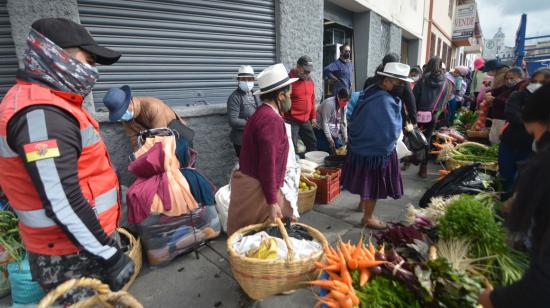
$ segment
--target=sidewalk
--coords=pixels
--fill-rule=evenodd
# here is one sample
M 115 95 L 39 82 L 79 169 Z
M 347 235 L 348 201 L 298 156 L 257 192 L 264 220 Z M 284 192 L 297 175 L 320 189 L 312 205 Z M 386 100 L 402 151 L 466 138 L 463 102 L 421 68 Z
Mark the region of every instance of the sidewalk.
M 223 235 L 199 249 L 199 260 L 193 253 L 178 257 L 167 266 L 150 270 L 145 262 L 140 275 L 129 291 L 146 307 L 222 307 L 279 308 L 312 307 L 316 300 L 316 288 L 301 289 L 288 296 L 275 296 L 262 301 L 250 301 L 240 290 L 237 282 L 233 279 L 227 258 L 226 243 L 227 236 Z M 330 205 L 315 205 L 314 210 L 302 215 L 300 221 L 316 228 L 324 234 L 331 244 L 340 238 L 357 242 L 363 230 L 358 227 L 362 214 L 356 210 L 358 202 L 358 196 L 344 192 Z M 381 200 L 374 213 L 384 221 L 399 221 L 404 218 L 406 205 L 410 203 L 416 205 L 423 194 L 433 183 L 436 177 L 437 166 L 430 165 L 429 176 L 424 180 L 419 178 L 416 174 L 418 167 L 411 166 L 409 170 L 403 173 L 405 196 L 400 200 Z M 0 307 L 7 307 L 11 300 L 7 297 L 0 300 Z
M 224 235 L 200 249 L 198 261 L 193 253 L 177 258 L 167 266 L 159 269 L 151 270 L 145 265 L 140 276 L 129 291 L 146 307 L 232 307 L 276 308 L 313 307 L 316 300 L 317 289 L 312 288 L 299 290 L 289 296 L 275 296 L 262 301 L 253 302 L 248 300 L 242 295 L 237 282 L 233 279 L 227 258 L 226 245 L 226 236 Z M 331 205 L 315 205 L 314 210 L 302 215 L 300 221 L 316 228 L 326 236 L 329 242 L 333 243 L 340 237 L 344 240 L 358 241 L 363 229 L 358 227 L 362 214 L 356 210 L 359 198 L 344 191 Z M 429 175 L 426 180 L 420 179 L 416 174 L 418 167 L 413 166 L 403 174 L 405 190 L 405 196 L 400 200 L 384 200 L 379 202 L 375 211 L 376 215 L 386 221 L 398 221 L 404 218 L 406 205 L 410 203 L 416 204 L 423 194 L 434 182 L 437 166 L 431 165 Z

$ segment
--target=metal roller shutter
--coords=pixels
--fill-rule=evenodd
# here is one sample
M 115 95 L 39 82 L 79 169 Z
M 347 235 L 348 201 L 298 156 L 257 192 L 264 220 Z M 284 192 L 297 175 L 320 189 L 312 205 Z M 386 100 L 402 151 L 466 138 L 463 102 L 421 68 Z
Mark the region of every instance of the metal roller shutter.
M 18 67 L 18 63 L 12 38 L 11 29 L 7 8 L 6 6 L 7 2 L 6 0 L 0 0 L 0 101 L 5 94 L 15 82 L 15 74 Z
M 79 11 L 82 24 L 86 26 L 99 43 L 120 51 L 123 55 L 120 61 L 111 66 L 99 66 L 101 76 L 94 93 L 95 103 L 100 103 L 104 94 L 108 88 L 129 83 L 136 95 L 157 97 L 172 105 L 193 105 L 225 103 L 228 96 L 236 87 L 236 82 L 233 78 L 241 64 L 253 65 L 256 73 L 275 62 L 275 21 L 273 0 L 166 0 L 162 1 L 138 0 L 79 0 Z

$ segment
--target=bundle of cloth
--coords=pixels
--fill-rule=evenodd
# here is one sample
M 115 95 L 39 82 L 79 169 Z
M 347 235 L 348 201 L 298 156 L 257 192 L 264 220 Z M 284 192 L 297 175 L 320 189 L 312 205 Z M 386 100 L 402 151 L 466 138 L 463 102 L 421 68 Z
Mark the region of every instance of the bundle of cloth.
M 146 139 L 144 144 L 134 154 L 137 159 L 130 163 L 128 170 L 138 177 L 127 191 L 128 223 L 139 223 L 152 214 L 162 214 L 168 216 L 178 216 L 189 213 L 199 206 L 191 191 L 190 185 L 180 170 L 180 163 L 176 155 L 176 140 L 174 136 L 156 136 Z

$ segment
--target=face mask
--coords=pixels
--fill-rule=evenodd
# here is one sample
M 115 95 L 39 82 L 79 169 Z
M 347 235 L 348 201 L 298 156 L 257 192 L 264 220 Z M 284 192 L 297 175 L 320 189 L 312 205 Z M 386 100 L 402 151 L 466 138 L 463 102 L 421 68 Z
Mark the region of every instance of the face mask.
M 254 86 L 254 82 L 246 81 L 239 81 L 239 87 L 242 91 L 247 92 L 251 91 L 252 90 Z
M 417 82 L 419 80 L 419 76 L 414 76 L 410 78 L 415 82 Z
M 519 83 L 519 81 L 517 80 L 509 80 L 508 82 L 507 80 L 507 85 L 508 87 L 512 87 Z
M 348 52 L 344 52 L 342 56 L 343 56 L 344 59 L 349 59 L 351 54 L 351 52 L 347 51 Z
M 133 119 L 134 113 L 131 111 L 127 110 L 122 116 L 120 120 L 121 121 L 129 121 Z
M 285 94 L 285 99 L 282 103 L 281 109 L 280 111 L 284 113 L 286 113 L 290 111 L 291 109 L 291 99 L 286 95 Z
M 348 100 L 342 100 L 338 99 L 338 103 L 341 108 L 343 108 L 347 106 L 348 102 Z
M 40 33 L 31 28 L 27 41 L 27 49 L 24 56 L 24 70 L 29 79 L 39 81 L 57 90 L 74 93 L 86 97 L 91 91 L 99 76 L 97 69 L 91 65 L 83 63 L 73 58 L 61 48 Z
M 531 82 L 531 84 L 530 82 L 526 88 L 530 93 L 533 93 L 543 85 L 539 83 L 535 83 Z
M 300 78 L 302 80 L 308 80 L 310 79 L 310 75 L 309 73 L 301 72 L 297 74 L 298 78 Z

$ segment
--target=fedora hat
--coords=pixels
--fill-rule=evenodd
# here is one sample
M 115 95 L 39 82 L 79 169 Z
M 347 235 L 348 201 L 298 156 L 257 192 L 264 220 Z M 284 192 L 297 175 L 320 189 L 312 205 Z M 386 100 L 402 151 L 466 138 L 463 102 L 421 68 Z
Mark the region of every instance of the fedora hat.
M 285 67 L 282 63 L 278 63 L 268 67 L 261 72 L 257 77 L 258 83 L 260 89 L 253 93 L 257 95 L 268 93 L 287 86 L 296 81 L 300 79 L 296 78 L 290 78 L 287 71 Z
M 237 75 L 236 74 L 235 78 L 244 77 L 250 77 L 255 78 L 255 76 L 253 68 L 249 65 L 241 65 L 239 68 Z
M 408 82 L 413 82 L 413 80 L 409 77 L 410 67 L 409 65 L 397 62 L 389 62 L 384 66 L 384 70 L 377 73 L 379 75 L 397 79 Z
M 103 99 L 103 103 L 109 111 L 109 120 L 114 122 L 120 120 L 121 118 L 128 109 L 129 104 L 132 96 L 131 89 L 127 84 L 119 88 L 112 88 L 108 90 Z

